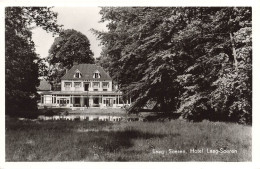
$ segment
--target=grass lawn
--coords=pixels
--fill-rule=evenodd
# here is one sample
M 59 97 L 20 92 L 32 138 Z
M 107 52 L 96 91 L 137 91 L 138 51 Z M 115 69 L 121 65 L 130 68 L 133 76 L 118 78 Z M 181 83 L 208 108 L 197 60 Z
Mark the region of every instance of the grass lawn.
M 251 126 L 247 126 L 230 123 L 204 121 L 197 123 L 188 122 L 180 120 L 175 120 L 168 122 L 109 122 L 87 121 L 20 121 L 10 118 L 6 118 L 6 161 L 251 161 Z M 217 149 L 221 149 L 221 153 L 216 154 Z M 215 153 L 208 153 L 206 149 L 211 150 Z M 204 150 L 200 153 L 193 153 L 202 150 Z M 234 150 L 228 152 L 227 150 Z

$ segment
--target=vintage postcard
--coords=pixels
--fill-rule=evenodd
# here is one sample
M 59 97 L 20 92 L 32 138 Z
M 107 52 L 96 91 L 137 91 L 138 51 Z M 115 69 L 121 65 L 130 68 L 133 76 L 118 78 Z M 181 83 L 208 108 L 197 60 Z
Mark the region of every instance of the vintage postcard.
M 134 4 L 115 1 L 103 5 L 99 2 L 94 3 L 81 2 L 82 5 L 45 2 L 39 4 L 33 3 L 13 3 L 2 2 L 1 34 L 3 42 L 3 75 L 5 80 L 3 84 L 3 139 L 3 168 L 14 167 L 21 162 L 39 162 L 35 167 L 44 162 L 55 162 L 53 166 L 63 165 L 67 167 L 73 162 L 89 162 L 91 168 L 113 167 L 112 163 L 104 166 L 100 162 L 116 162 L 114 167 L 127 168 L 124 162 L 146 162 L 142 166 L 154 167 L 161 163 L 150 162 L 168 162 L 167 167 L 174 166 L 175 162 L 193 162 L 186 165 L 199 162 L 206 162 L 210 166 L 228 164 L 222 162 L 247 162 L 249 168 L 258 166 L 257 159 L 259 154 L 255 149 L 259 140 L 257 133 L 258 124 L 257 105 L 259 76 L 256 72 L 259 62 L 257 56 L 259 43 L 258 34 L 259 22 L 257 16 L 259 3 L 255 1 L 247 4 L 243 1 L 219 4 L 187 3 L 146 3 Z M 138 167 L 138 163 L 132 166 Z

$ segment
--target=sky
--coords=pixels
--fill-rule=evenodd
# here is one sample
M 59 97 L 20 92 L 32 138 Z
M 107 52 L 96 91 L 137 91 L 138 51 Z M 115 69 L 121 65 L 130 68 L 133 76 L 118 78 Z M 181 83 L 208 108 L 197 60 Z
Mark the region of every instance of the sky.
M 100 43 L 97 39 L 95 35 L 89 30 L 92 28 L 102 31 L 107 31 L 106 24 L 104 23 L 98 23 L 101 19 L 101 14 L 100 16 L 99 12 L 101 8 L 97 7 L 55 7 L 54 6 L 53 11 L 58 13 L 58 17 L 57 20 L 58 24 L 64 25 L 62 29 L 73 29 L 82 33 L 87 36 L 90 42 L 90 47 L 93 53 L 95 58 L 100 57 L 101 47 L 99 44 Z M 48 51 L 53 43 L 55 38 L 56 37 L 53 37 L 52 33 L 47 33 L 43 29 L 39 28 L 36 28 L 32 30 L 33 34 L 32 37 L 36 47 L 36 53 L 40 55 L 41 58 L 44 58 L 48 56 Z

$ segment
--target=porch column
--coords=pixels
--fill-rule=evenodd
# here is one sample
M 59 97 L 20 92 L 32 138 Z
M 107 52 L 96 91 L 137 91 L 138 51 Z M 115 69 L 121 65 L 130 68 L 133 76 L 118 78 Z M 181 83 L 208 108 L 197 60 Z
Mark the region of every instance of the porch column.
M 72 94 L 71 101 L 72 107 L 74 107 L 74 96 Z
M 84 107 L 84 100 L 83 95 L 81 95 L 80 102 L 81 107 Z
M 101 103 L 102 105 L 102 96 L 99 95 L 98 97 L 99 99 L 99 105 Z

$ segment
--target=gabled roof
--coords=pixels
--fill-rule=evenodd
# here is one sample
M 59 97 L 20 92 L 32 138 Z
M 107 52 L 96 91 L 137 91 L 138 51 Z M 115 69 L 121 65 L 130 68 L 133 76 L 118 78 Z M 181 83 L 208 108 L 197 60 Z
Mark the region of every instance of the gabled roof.
M 79 65 L 75 65 L 60 79 L 63 80 L 96 80 L 98 81 L 103 80 L 112 80 L 112 79 L 103 69 L 103 68 L 94 64 L 77 64 Z M 93 73 L 94 75 L 95 71 L 99 71 L 101 77 L 99 78 L 93 78 Z M 79 78 L 75 78 L 74 76 L 76 72 L 76 70 L 79 70 L 82 76 Z
M 47 81 L 45 79 L 41 79 L 40 84 L 37 88 L 38 91 L 50 91 L 51 89 L 51 84 Z

